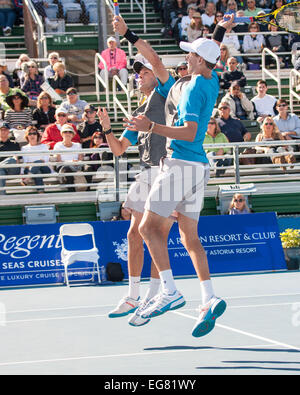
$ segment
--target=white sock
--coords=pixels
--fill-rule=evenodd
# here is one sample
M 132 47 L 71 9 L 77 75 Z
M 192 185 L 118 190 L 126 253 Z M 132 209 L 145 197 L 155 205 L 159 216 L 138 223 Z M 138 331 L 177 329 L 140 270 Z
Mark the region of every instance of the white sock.
M 160 272 L 159 275 L 161 280 L 162 288 L 163 292 L 169 295 L 173 294 L 177 289 L 175 283 L 171 269 Z
M 145 299 L 149 300 L 153 298 L 158 292 L 160 287 L 161 282 L 160 278 L 152 278 L 151 276 L 150 280 L 149 287 L 146 293 L 145 298 Z
M 129 291 L 128 296 L 133 299 L 137 300 L 139 298 L 140 290 L 140 275 L 139 277 L 135 277 L 129 276 Z
M 202 295 L 202 303 L 203 305 L 207 304 L 210 299 L 214 296 L 213 286 L 212 285 L 212 281 L 210 280 L 205 280 L 207 281 L 203 281 L 200 283 Z

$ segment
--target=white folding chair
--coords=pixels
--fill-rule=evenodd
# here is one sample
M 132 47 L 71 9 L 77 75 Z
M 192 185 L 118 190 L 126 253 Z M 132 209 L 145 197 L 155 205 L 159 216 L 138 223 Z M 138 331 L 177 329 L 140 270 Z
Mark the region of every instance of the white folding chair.
M 65 273 L 65 279 L 67 286 L 71 286 L 70 285 L 68 274 L 68 267 L 77 261 L 83 261 L 90 262 L 94 263 L 93 270 L 93 275 L 96 267 L 98 278 L 99 283 L 101 283 L 101 278 L 99 264 L 99 252 L 97 248 L 95 243 L 94 230 L 90 224 L 86 223 L 74 223 L 72 224 L 65 224 L 60 227 L 60 235 L 62 248 L 61 253 L 61 260 L 64 265 Z M 85 236 L 90 235 L 92 239 L 92 248 L 87 249 L 75 250 L 66 248 L 65 237 L 67 236 L 76 237 Z

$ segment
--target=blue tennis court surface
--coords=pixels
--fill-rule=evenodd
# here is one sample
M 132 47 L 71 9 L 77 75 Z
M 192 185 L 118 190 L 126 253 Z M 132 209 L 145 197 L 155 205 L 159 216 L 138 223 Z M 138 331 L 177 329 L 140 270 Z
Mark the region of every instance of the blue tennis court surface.
M 108 319 L 107 314 L 127 291 L 127 286 L 63 287 L 4 290 L 0 292 L 1 311 L 0 316 L 0 374 L 88 374 L 111 375 L 191 375 L 214 374 L 300 374 L 300 272 L 273 273 L 213 277 L 215 293 L 224 298 L 228 305 L 226 312 L 218 320 L 214 331 L 205 337 L 196 339 L 191 336 L 191 331 L 198 314 L 196 310 L 201 299 L 198 280 L 194 278 L 176 280 L 179 289 L 185 296 L 187 303 L 183 308 L 153 319 L 147 325 L 137 328 L 129 326 L 126 318 Z M 147 283 L 142 282 L 142 293 L 146 291 Z

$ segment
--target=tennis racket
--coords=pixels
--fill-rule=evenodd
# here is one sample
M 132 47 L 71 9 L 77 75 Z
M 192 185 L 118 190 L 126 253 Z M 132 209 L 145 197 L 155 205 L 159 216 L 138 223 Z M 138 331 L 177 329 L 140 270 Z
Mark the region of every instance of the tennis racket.
M 119 6 L 118 1 L 119 0 L 113 0 L 114 8 L 114 14 L 117 16 L 121 15 L 120 14 Z
M 300 34 L 300 1 L 287 4 L 281 7 L 270 13 L 261 16 L 247 17 L 235 17 L 233 21 L 235 23 L 246 23 L 257 22 L 261 23 L 274 25 L 279 27 L 288 32 L 293 33 Z M 226 20 L 226 16 L 224 19 Z

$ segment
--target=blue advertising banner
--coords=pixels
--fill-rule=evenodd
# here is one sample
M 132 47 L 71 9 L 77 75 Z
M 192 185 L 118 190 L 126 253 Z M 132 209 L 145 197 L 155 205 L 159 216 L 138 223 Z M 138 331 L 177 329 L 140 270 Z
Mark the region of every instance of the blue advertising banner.
M 235 273 L 257 271 L 272 271 L 286 269 L 286 265 L 280 240 L 277 221 L 275 213 L 261 213 L 231 216 L 214 216 L 200 217 L 198 233 L 207 255 L 211 273 Z M 26 286 L 46 284 L 58 284 L 64 282 L 64 269 L 60 258 L 61 248 L 59 229 L 62 224 L 41 225 L 0 226 L 0 287 Z M 109 262 L 120 262 L 126 278 L 128 278 L 127 261 L 127 233 L 129 225 L 129 221 L 122 221 L 102 222 L 91 222 L 94 229 L 96 244 L 99 250 L 100 258 L 100 265 L 105 265 Z M 173 225 L 169 236 L 168 245 L 171 266 L 175 276 L 195 275 L 195 271 L 188 255 L 181 242 L 177 224 Z M 90 269 L 92 265 L 86 262 L 79 262 L 70 268 L 70 280 L 83 280 L 92 278 Z M 151 258 L 145 245 L 145 257 L 142 277 L 149 277 Z M 73 249 L 80 249 L 77 241 L 73 243 Z

